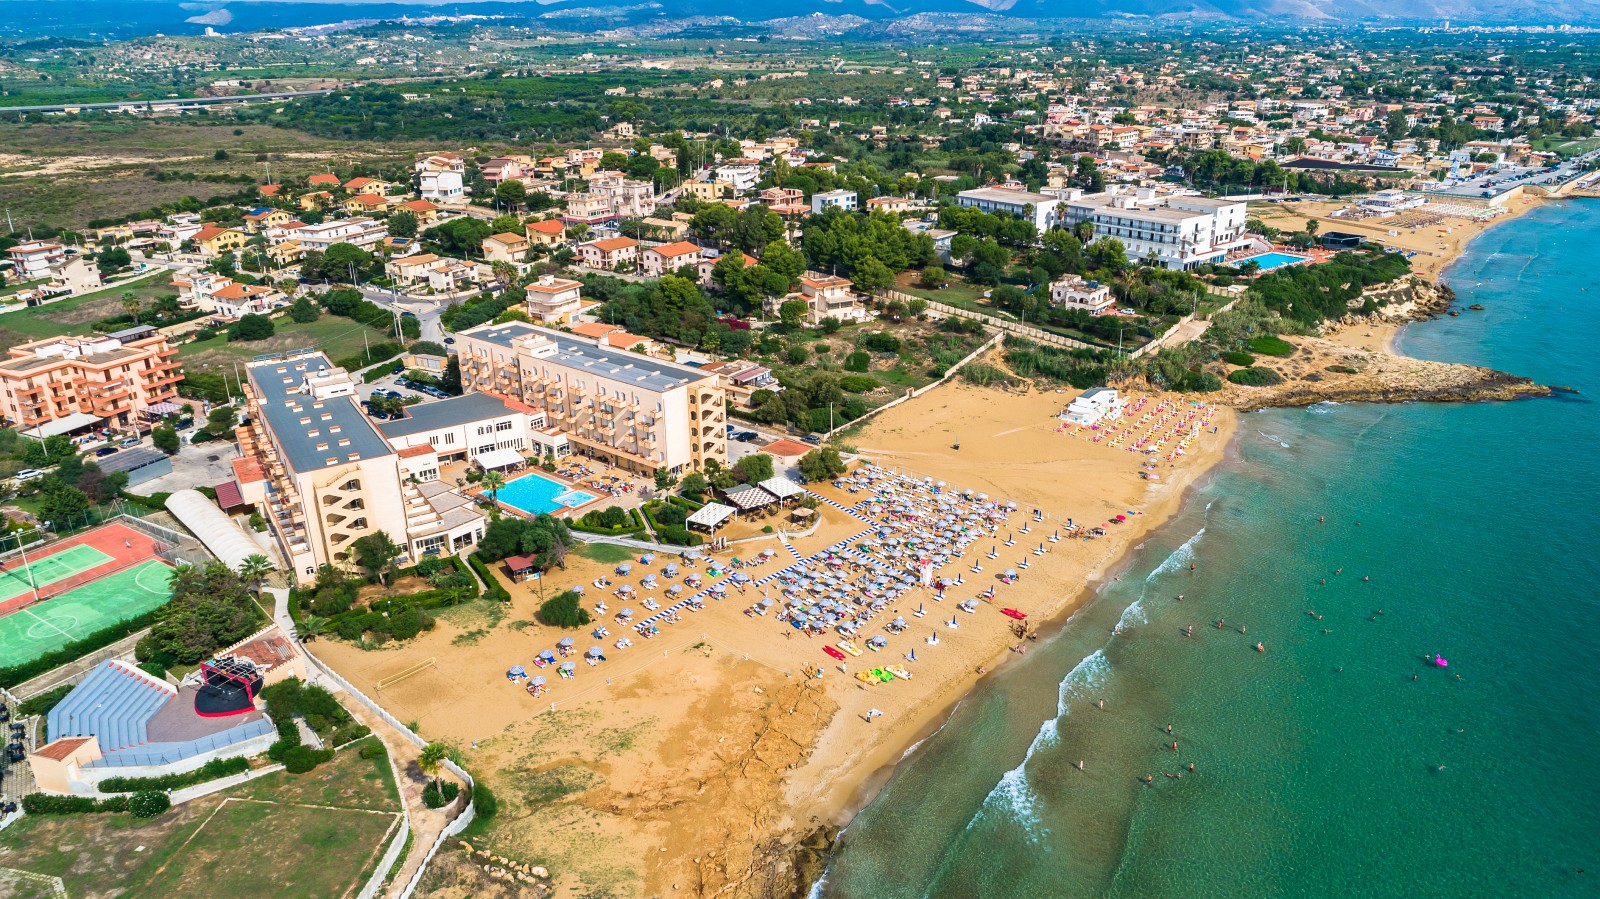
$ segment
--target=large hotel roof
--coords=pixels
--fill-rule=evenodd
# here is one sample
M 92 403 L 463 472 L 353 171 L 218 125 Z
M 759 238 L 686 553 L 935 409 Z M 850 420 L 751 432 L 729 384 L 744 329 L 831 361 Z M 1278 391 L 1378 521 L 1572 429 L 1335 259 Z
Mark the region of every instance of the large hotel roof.
M 579 340 L 563 333 L 518 322 L 511 322 L 500 325 L 487 325 L 465 331 L 463 335 L 511 348 L 517 339 L 536 335 L 552 339 L 557 344 L 557 354 L 546 358 L 567 368 L 591 371 L 598 376 L 636 385 L 657 392 L 664 392 L 713 376 L 696 368 L 627 351 L 608 348 L 589 341 Z
M 319 400 L 301 389 L 307 376 L 333 367 L 324 354 L 317 352 L 287 358 L 257 362 L 249 366 L 249 377 L 259 396 L 261 410 L 286 457 L 289 467 L 300 474 L 349 462 L 389 455 L 392 449 L 356 406 L 354 397 L 346 396 Z

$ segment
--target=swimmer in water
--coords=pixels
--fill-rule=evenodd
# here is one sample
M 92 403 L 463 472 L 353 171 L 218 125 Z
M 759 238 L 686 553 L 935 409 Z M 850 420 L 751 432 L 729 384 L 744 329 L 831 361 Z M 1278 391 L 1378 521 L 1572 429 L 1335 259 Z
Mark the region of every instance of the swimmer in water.
M 1241 634 L 1245 634 L 1247 629 L 1243 626 L 1240 627 L 1240 632 Z
M 1183 593 L 1176 596 L 1176 601 L 1183 601 L 1184 597 Z
M 1226 619 L 1219 619 L 1216 625 L 1217 629 L 1222 629 Z
M 1370 576 L 1363 576 L 1362 580 L 1365 582 L 1369 582 L 1370 580 Z
M 1336 568 L 1335 574 L 1337 575 L 1341 573 L 1342 573 L 1342 567 L 1338 567 L 1340 568 Z
M 1325 516 L 1321 515 L 1319 515 L 1319 523 L 1325 522 Z

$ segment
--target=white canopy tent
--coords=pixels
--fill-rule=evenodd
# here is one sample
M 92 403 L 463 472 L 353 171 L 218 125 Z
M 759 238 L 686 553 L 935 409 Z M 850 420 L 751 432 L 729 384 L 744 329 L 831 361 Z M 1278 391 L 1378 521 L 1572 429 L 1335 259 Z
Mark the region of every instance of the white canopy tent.
M 783 501 L 801 495 L 805 492 L 804 488 L 790 479 L 780 475 L 759 482 L 756 486 L 778 500 Z
M 263 555 L 276 568 L 269 554 L 235 522 L 201 493 L 191 488 L 174 492 L 166 501 L 166 507 L 209 551 L 230 568 L 236 570 L 245 559 L 253 555 Z
M 729 506 L 718 503 L 712 502 L 691 514 L 686 521 L 690 527 L 701 527 L 713 532 L 735 514 L 735 510 Z
M 523 465 L 526 460 L 517 450 L 506 448 L 508 449 L 496 449 L 476 454 L 473 459 L 486 470 L 494 470 L 508 468 Z
M 83 412 L 73 412 L 67 415 L 53 419 L 34 428 L 21 432 L 24 436 L 40 440 L 57 435 L 66 434 L 79 429 L 102 423 L 101 417 Z
M 753 487 L 747 487 L 726 493 L 726 499 L 741 512 L 747 512 L 770 504 L 775 501 L 771 495 L 760 489 Z

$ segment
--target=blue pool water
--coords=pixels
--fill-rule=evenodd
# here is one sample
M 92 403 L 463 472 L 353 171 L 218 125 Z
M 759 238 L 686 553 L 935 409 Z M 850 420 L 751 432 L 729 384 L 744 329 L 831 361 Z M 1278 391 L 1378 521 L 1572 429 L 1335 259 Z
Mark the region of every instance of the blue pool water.
M 566 508 L 573 508 L 595 499 L 592 494 L 572 489 L 566 485 L 536 473 L 530 473 L 507 482 L 499 491 L 496 497 L 500 502 L 531 514 L 550 513 Z
M 1308 257 L 1275 251 L 1261 254 L 1237 261 L 1236 265 L 1242 265 L 1246 262 L 1255 261 L 1263 272 L 1280 267 L 1306 261 Z

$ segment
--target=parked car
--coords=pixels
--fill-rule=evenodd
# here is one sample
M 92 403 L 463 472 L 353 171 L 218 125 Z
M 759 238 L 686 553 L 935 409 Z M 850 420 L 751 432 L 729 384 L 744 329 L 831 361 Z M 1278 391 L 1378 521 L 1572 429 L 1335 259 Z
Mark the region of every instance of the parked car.
M 736 440 L 745 441 L 754 441 L 760 436 L 754 431 L 745 430 L 736 432 L 732 435 Z
M 457 341 L 452 337 L 445 337 L 443 341 L 444 345 L 452 345 Z
M 803 442 L 814 445 L 820 445 L 822 441 L 821 435 L 812 434 L 808 434 L 800 438 Z
M 118 447 L 125 449 L 135 447 L 140 445 L 142 439 L 135 437 L 128 437 L 119 442 Z
M 117 447 L 107 446 L 98 449 L 94 452 L 96 457 L 105 457 L 116 453 L 119 451 Z
M 36 469 L 25 469 L 16 473 L 15 478 L 18 481 L 27 481 L 36 479 L 42 477 L 46 472 Z

